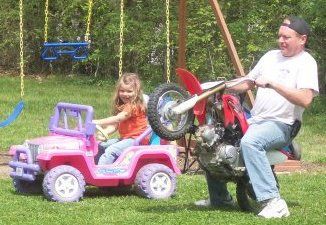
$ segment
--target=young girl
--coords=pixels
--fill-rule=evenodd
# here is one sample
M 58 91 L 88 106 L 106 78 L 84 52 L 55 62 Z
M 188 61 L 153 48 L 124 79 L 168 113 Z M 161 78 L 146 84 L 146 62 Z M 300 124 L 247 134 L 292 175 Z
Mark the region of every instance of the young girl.
M 126 148 L 132 146 L 135 138 L 145 131 L 148 125 L 147 121 L 145 104 L 144 103 L 140 80 L 137 74 L 133 73 L 125 73 L 120 78 L 116 86 L 116 92 L 114 97 L 113 112 L 114 115 L 110 117 L 92 121 L 97 125 L 99 125 L 104 128 L 108 135 L 113 133 L 118 130 L 120 138 L 110 139 L 105 142 L 102 142 L 100 145 L 105 148 L 105 152 L 99 159 L 98 165 L 112 164 L 122 153 Z

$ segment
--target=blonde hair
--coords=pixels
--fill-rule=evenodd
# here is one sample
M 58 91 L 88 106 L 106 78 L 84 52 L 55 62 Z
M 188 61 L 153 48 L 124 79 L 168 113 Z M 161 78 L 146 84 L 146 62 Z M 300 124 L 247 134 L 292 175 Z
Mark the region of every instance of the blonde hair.
M 119 95 L 119 90 L 122 84 L 127 85 L 131 85 L 135 93 L 135 98 L 129 103 L 131 104 L 133 108 L 135 108 L 139 107 L 142 111 L 146 111 L 146 109 L 144 103 L 142 88 L 141 82 L 137 73 L 124 73 L 119 79 L 116 85 L 116 90 L 113 99 L 113 113 L 116 114 L 122 111 L 122 107 L 124 104 L 120 98 Z

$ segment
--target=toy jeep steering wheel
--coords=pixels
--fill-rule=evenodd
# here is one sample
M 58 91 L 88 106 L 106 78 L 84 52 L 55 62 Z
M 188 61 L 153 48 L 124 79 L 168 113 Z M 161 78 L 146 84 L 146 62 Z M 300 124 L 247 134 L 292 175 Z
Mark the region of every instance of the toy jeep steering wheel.
M 109 139 L 109 137 L 106 133 L 105 131 L 101 126 L 97 125 L 96 126 L 97 131 L 99 131 L 99 132 L 102 136 L 103 138 L 104 136 L 105 140 Z

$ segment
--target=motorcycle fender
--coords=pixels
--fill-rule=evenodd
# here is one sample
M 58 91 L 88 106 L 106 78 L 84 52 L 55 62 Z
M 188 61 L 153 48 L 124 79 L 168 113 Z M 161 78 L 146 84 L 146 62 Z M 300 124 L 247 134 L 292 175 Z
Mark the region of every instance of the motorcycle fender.
M 280 164 L 286 161 L 287 160 L 287 156 L 278 150 L 271 150 L 266 152 L 266 155 L 269 161 L 270 165 L 273 165 Z
M 196 76 L 189 71 L 181 68 L 176 68 L 176 72 L 180 78 L 183 84 L 187 90 L 192 95 L 196 95 L 194 94 L 200 95 L 203 91 L 201 87 L 200 83 Z M 199 122 L 199 124 L 204 124 L 205 120 L 205 113 L 206 101 L 205 99 L 200 101 L 195 105 L 193 110 Z

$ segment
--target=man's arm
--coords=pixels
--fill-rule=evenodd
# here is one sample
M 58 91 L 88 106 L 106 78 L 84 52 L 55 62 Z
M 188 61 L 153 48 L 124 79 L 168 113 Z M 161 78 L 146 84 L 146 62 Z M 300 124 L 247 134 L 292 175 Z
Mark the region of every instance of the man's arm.
M 277 92 L 293 104 L 306 108 L 308 108 L 312 101 L 314 96 L 314 93 L 312 89 L 302 89 L 290 88 L 283 85 L 279 83 L 273 82 L 262 77 L 259 77 L 255 82 L 257 86 L 257 87 L 268 88 L 274 89 Z
M 241 83 L 237 85 L 233 86 L 227 89 L 232 92 L 232 91 L 238 93 L 242 93 L 253 89 L 255 85 L 253 81 L 251 80 L 246 80 Z

